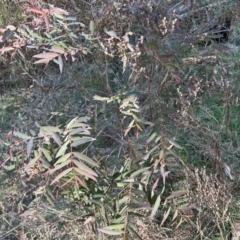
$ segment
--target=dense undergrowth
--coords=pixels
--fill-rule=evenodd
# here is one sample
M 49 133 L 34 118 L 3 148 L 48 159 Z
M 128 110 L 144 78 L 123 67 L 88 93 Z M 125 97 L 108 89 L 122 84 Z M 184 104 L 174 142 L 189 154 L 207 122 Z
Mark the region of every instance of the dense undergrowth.
M 0 239 L 180 239 L 238 239 L 239 211 L 239 155 L 240 143 L 238 57 L 239 4 L 234 1 L 192 1 L 136 1 L 132 0 L 114 1 L 43 1 L 33 0 L 11 5 L 7 2 L 0 1 L 0 47 L 1 73 L 0 77 L 1 97 L 0 103 L 1 137 L 0 141 L 1 157 L 1 169 L 0 208 L 1 220 Z M 11 15 L 14 7 L 16 14 Z

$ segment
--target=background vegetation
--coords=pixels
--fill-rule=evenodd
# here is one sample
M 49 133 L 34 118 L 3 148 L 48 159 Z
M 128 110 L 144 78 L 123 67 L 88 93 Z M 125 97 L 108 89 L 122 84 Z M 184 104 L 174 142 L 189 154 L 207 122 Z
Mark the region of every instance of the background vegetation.
M 239 173 L 240 139 L 238 62 L 239 54 L 239 1 L 219 1 L 215 0 L 197 1 L 138 1 L 134 0 L 106 1 L 71 0 L 67 1 L 13 1 L 0 1 L 0 62 L 1 66 L 0 81 L 0 114 L 1 122 L 0 135 L 1 164 L 0 207 L 0 239 L 7 239 L 211 239 L 240 239 L 239 190 Z

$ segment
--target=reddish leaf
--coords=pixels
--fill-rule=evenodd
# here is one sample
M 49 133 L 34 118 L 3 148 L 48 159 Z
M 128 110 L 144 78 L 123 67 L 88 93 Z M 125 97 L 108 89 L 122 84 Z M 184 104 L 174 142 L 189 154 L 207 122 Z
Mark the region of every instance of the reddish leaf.
M 27 210 L 18 216 L 22 217 L 33 216 L 37 211 L 38 210 Z
M 87 172 L 92 175 L 97 177 L 98 175 L 90 168 L 86 165 L 76 160 L 73 160 L 74 164 L 80 169 L 82 169 L 82 170 Z
M 0 28 L 0 33 L 4 33 L 7 29 L 4 28 Z
M 14 48 L 12 47 L 4 47 L 0 49 L 0 52 L 4 52 L 2 53 L 14 50 Z
M 42 53 L 32 56 L 35 58 L 40 58 L 49 59 L 49 58 L 53 59 L 59 56 L 59 53 L 47 52 L 43 53 Z
M 58 170 L 59 169 L 60 169 L 65 166 L 69 164 L 70 162 L 71 164 L 71 160 L 70 159 L 68 160 L 63 162 L 52 169 L 48 170 L 47 173 L 47 174 L 51 174 Z
M 49 22 L 46 14 L 44 17 L 47 30 L 48 33 L 50 31 L 50 27 Z
M 178 228 L 181 224 L 183 221 L 182 216 L 181 218 L 175 229 L 179 229 Z
M 60 179 L 71 171 L 72 171 L 72 168 L 68 168 L 70 169 L 67 169 L 60 173 L 51 183 L 51 185 L 52 185 Z
M 74 167 L 72 169 L 79 173 L 80 173 L 80 174 L 92 179 L 93 180 L 97 182 L 97 179 L 93 176 L 87 172 L 81 169 Z
M 57 12 L 62 13 L 66 15 L 70 14 L 66 11 L 60 8 L 54 7 L 56 8 L 52 8 L 50 11 L 50 13 L 54 13 Z
M 32 12 L 42 15 L 48 14 L 47 13 L 37 8 L 29 7 L 27 7 L 25 11 L 28 12 Z
M 42 15 L 41 17 L 37 19 L 36 24 L 37 27 L 41 22 L 42 24 Z
M 61 185 L 61 188 L 68 184 L 70 182 L 74 179 L 74 176 L 67 181 Z
M 159 178 L 155 181 L 155 182 L 152 187 L 152 191 L 153 191 L 158 187 L 163 184 L 163 178 L 161 177 Z
M 178 210 L 176 210 L 173 217 L 171 222 L 173 222 L 176 218 L 178 215 Z
M 7 25 L 6 29 L 10 29 L 11 31 L 15 31 L 16 29 L 16 27 L 12 25 Z
M 95 217 L 93 216 L 91 216 L 85 220 L 84 225 L 86 225 L 91 222 L 95 221 Z
M 36 64 L 47 63 L 51 61 L 53 59 L 51 58 L 47 59 L 42 59 L 35 62 L 33 63 Z
M 76 180 L 85 188 L 88 189 L 88 188 L 84 180 L 80 179 L 76 174 L 75 176 Z
M 52 46 L 50 50 L 51 50 L 51 52 L 59 53 L 60 54 L 64 54 L 65 52 L 64 48 L 54 45 L 55 46 Z
M 163 181 L 165 184 L 165 180 L 168 175 L 170 172 L 171 171 L 167 171 L 167 172 L 162 173 Z

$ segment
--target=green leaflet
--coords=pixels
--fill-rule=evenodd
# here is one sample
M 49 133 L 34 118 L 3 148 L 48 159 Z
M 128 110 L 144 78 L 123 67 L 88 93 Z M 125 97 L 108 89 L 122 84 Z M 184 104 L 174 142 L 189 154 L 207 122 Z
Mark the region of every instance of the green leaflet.
M 63 153 L 64 155 L 67 149 L 68 143 L 69 145 L 69 140 L 67 140 L 62 146 L 59 150 L 56 156 L 56 158 L 57 158 L 63 155 Z
M 72 153 L 68 153 L 64 155 L 60 158 L 58 160 L 54 165 L 56 165 L 65 161 L 69 159 Z
M 92 165 L 94 167 L 98 167 L 100 166 L 96 163 L 90 158 L 84 154 L 76 152 L 73 152 L 73 155 L 77 158 L 84 161 L 90 165 Z

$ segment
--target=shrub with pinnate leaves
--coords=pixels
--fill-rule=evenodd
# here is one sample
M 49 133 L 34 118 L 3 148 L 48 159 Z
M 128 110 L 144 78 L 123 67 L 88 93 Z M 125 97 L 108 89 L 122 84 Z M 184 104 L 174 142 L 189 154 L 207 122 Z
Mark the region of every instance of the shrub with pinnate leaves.
M 218 238 L 227 236 L 232 219 L 228 215 L 234 204 L 229 180 L 234 181 L 234 175 L 231 170 L 231 164 L 238 155 L 238 137 L 239 133 L 237 116 L 238 102 L 238 83 L 233 78 L 238 75 L 232 68 L 237 58 L 236 47 L 224 44 L 226 32 L 230 34 L 227 24 L 230 20 L 223 17 L 238 4 L 233 2 L 226 7 L 223 2 L 179 3 L 171 1 L 167 4 L 160 4 L 155 1 L 117 1 L 107 5 L 101 1 L 88 2 L 84 1 L 70 1 L 72 5 L 67 9 L 63 9 L 60 4 L 55 6 L 33 1 L 25 7 L 26 22 L 19 25 L 9 25 L 2 30 L 0 51 L 4 59 L 14 59 L 20 68 L 31 81 L 31 101 L 19 110 L 19 116 L 24 124 L 16 125 L 13 135 L 9 134 L 10 155 L 2 165 L 7 170 L 21 169 L 27 178 L 27 184 L 33 184 L 37 187 L 28 191 L 37 197 L 21 212 L 21 217 L 47 220 L 51 211 L 45 212 L 40 206 L 39 211 L 30 209 L 34 203 L 49 205 L 54 205 L 55 210 L 62 199 L 74 200 L 78 211 L 77 215 L 71 214 L 72 222 L 77 219 L 83 223 L 79 229 L 86 230 L 87 225 L 91 225 L 94 231 L 111 236 L 115 235 L 124 239 L 158 239 L 173 236 L 163 228 L 149 236 L 138 230 L 142 227 L 140 223 L 144 218 L 156 221 L 159 226 L 174 228 L 179 240 L 179 232 L 188 229 L 188 234 L 195 232 L 200 238 L 213 234 Z M 67 211 L 57 211 L 61 217 L 57 221 L 69 221 Z M 37 128 L 31 124 L 36 122 Z

